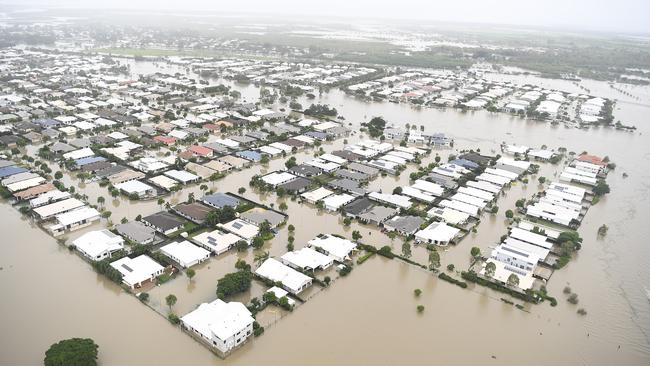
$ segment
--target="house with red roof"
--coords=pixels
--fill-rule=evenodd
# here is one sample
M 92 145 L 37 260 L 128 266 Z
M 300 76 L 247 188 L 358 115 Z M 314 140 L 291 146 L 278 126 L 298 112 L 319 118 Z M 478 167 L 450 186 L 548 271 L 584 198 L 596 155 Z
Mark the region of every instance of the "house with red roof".
M 604 167 L 607 166 L 607 162 L 606 162 L 601 158 L 597 156 L 593 155 L 583 154 L 579 156 L 578 156 L 577 160 L 581 161 L 586 162 Z
M 155 136 L 153 139 L 156 141 L 163 143 L 167 145 L 171 145 L 175 144 L 177 140 L 175 137 L 165 136 Z
M 213 155 L 213 151 L 209 148 L 202 146 L 196 145 L 192 145 L 194 146 L 189 147 L 188 151 L 192 152 L 192 154 L 197 156 L 204 157 L 210 157 Z

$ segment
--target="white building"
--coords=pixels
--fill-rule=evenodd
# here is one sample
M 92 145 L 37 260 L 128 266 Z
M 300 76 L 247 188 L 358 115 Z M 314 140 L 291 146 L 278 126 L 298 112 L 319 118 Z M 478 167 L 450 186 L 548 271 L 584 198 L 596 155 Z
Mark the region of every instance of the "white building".
M 301 196 L 304 200 L 314 205 L 317 201 L 322 200 L 327 197 L 335 193 L 323 187 L 320 187 L 316 189 L 315 190 L 304 193 Z
M 318 248 L 338 262 L 343 262 L 350 259 L 351 255 L 355 251 L 357 247 L 355 243 L 349 240 L 330 235 L 320 235 L 309 241 L 307 245 L 310 247 L 314 247 Z
M 302 273 L 297 271 L 292 268 L 285 265 L 279 261 L 273 258 L 268 258 L 255 272 L 256 274 L 274 282 L 281 282 L 284 288 L 293 294 L 298 294 L 304 290 L 312 284 L 312 278 L 307 276 Z
M 250 243 L 254 237 L 258 235 L 260 229 L 255 225 L 238 218 L 224 224 L 218 224 L 217 226 L 242 238 Z
M 112 253 L 113 253 L 124 248 L 124 239 L 121 237 L 107 230 L 90 231 L 72 242 L 76 249 L 86 257 L 93 261 L 99 261 L 111 257 Z
M 138 288 L 145 284 L 154 280 L 164 272 L 164 267 L 162 266 L 146 255 L 141 255 L 135 258 L 124 257 L 109 264 L 123 275 L 123 283 L 130 287 L 132 289 Z
M 281 258 L 282 262 L 292 267 L 304 270 L 328 269 L 333 263 L 333 259 L 309 247 L 306 247 L 301 249 L 285 253 Z
M 185 268 L 187 268 L 203 262 L 209 258 L 210 252 L 193 244 L 186 240 L 181 242 L 174 242 L 164 246 L 159 250 L 164 254 Z
M 215 230 L 211 232 L 204 232 L 192 238 L 192 240 L 201 246 L 211 251 L 217 255 L 219 255 L 227 251 L 235 245 L 239 241 L 244 239 L 232 233 L 227 233 L 220 230 Z
M 115 185 L 116 189 L 123 191 L 130 196 L 131 195 L 136 195 L 140 198 L 143 198 L 153 196 L 156 194 L 156 189 L 144 183 L 137 180 L 131 180 Z
M 263 182 L 272 186 L 275 187 L 282 184 L 290 182 L 298 178 L 296 176 L 286 172 L 274 172 L 264 176 L 261 178 Z
M 345 194 L 340 194 L 330 195 L 322 200 L 325 208 L 330 211 L 337 211 L 341 207 L 351 202 L 355 199 L 354 196 L 349 195 L 350 194 Z
M 253 322 L 255 321 L 250 312 L 242 303 L 236 302 L 227 303 L 219 299 L 209 303 L 202 303 L 198 308 L 182 317 L 181 320 L 183 328 L 192 333 L 203 341 L 222 354 L 226 354 L 235 348 L 243 344 L 253 331 Z
M 72 231 L 91 225 L 94 221 L 98 221 L 100 218 L 100 213 L 94 208 L 84 206 L 78 209 L 60 214 L 55 217 L 57 223 L 47 228 L 52 234 L 53 236 L 57 236 L 61 235 L 67 231 Z
M 459 232 L 460 230 L 450 226 L 444 223 L 438 222 L 434 222 L 424 229 L 416 232 L 415 236 L 415 240 L 422 243 L 435 244 L 445 246 L 449 244 Z

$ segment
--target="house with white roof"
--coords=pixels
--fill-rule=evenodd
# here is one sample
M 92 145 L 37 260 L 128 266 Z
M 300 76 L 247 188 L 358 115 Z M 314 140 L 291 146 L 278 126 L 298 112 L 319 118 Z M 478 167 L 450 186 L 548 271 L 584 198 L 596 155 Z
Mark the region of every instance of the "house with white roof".
M 139 288 L 145 284 L 153 281 L 159 276 L 164 273 L 164 267 L 156 262 L 148 256 L 143 254 L 135 258 L 124 257 L 109 264 L 123 275 L 122 282 L 132 289 Z
M 254 272 L 258 275 L 274 282 L 280 282 L 286 290 L 293 294 L 298 294 L 307 288 L 312 285 L 312 278 L 301 273 L 273 258 L 269 258 Z
M 115 185 L 115 188 L 124 192 L 129 196 L 136 195 L 140 198 L 151 197 L 156 195 L 156 190 L 155 188 L 137 180 L 131 180 Z
M 317 248 L 324 253 L 328 255 L 338 262 L 345 262 L 346 260 L 350 260 L 353 253 L 357 249 L 357 245 L 352 241 L 332 235 L 321 234 L 315 238 L 310 240 L 307 244 L 308 247 L 313 247 Z
M 309 270 L 314 271 L 318 269 L 325 269 L 330 267 L 333 263 L 333 259 L 309 247 L 306 247 L 301 249 L 285 253 L 281 258 L 282 262 L 294 268 L 302 270 Z
M 61 235 L 67 231 L 73 231 L 87 226 L 100 219 L 100 214 L 96 209 L 85 206 L 71 211 L 56 215 L 56 224 L 49 226 L 48 229 L 52 234 L 53 236 L 57 236 Z
M 376 192 L 371 192 L 367 197 L 372 200 L 390 205 L 395 207 L 407 209 L 411 207 L 413 204 L 410 198 L 406 196 L 395 194 L 387 194 Z
M 353 195 L 345 194 L 336 194 L 330 195 L 326 197 L 322 200 L 325 208 L 330 211 L 337 211 L 341 207 L 353 201 L 355 198 Z
M 93 156 L 95 155 L 91 148 L 86 147 L 81 149 L 69 152 L 62 155 L 64 159 L 69 160 L 69 159 L 74 160 L 76 160 L 88 157 Z
M 174 242 L 164 246 L 159 250 L 164 254 L 179 264 L 184 268 L 188 268 L 195 265 L 203 262 L 210 258 L 210 252 L 193 244 L 186 240 L 179 242 Z
M 444 246 L 448 245 L 456 236 L 460 231 L 460 230 L 441 222 L 434 222 L 425 228 L 415 233 L 415 240 L 421 243 L 434 244 Z
M 108 230 L 99 230 L 97 231 L 91 231 L 83 235 L 72 242 L 76 249 L 86 257 L 93 261 L 99 261 L 111 257 L 112 253 L 113 253 L 124 248 L 124 238 L 114 234 Z
M 273 172 L 266 175 L 261 178 L 263 182 L 275 188 L 280 185 L 290 182 L 298 178 L 294 175 L 287 172 Z
M 258 226 L 238 218 L 232 221 L 222 224 L 217 224 L 218 227 L 223 229 L 236 235 L 246 241 L 250 243 L 254 237 L 258 235 L 259 231 L 259 227 Z
M 211 251 L 217 255 L 219 255 L 231 249 L 238 241 L 243 240 L 242 238 L 232 233 L 225 232 L 220 230 L 215 230 L 210 232 L 204 232 L 193 237 L 192 240 L 197 244 Z
M 209 303 L 203 303 L 196 309 L 182 317 L 181 321 L 183 329 L 192 334 L 223 356 L 227 354 L 237 347 L 241 346 L 250 336 L 253 332 L 253 327 L 254 319 L 251 313 L 244 304 L 237 302 L 233 302 L 227 303 L 219 299 Z
M 427 216 L 432 217 L 437 217 L 441 219 L 445 222 L 454 225 L 462 225 L 466 223 L 470 216 L 469 214 L 446 207 L 441 208 L 439 207 L 434 207 L 427 212 Z
M 182 170 L 169 170 L 164 173 L 164 175 L 184 184 L 186 184 L 199 181 L 200 177 L 196 175 L 186 171 Z
M 334 192 L 322 187 L 317 188 L 317 189 L 301 194 L 301 197 L 306 201 L 314 205 L 317 201 L 322 200 L 327 197 L 333 194 Z
M 70 197 L 66 199 L 38 207 L 33 209 L 33 213 L 37 216 L 36 217 L 42 220 L 46 220 L 51 218 L 57 215 L 85 206 L 85 203 L 75 198 Z

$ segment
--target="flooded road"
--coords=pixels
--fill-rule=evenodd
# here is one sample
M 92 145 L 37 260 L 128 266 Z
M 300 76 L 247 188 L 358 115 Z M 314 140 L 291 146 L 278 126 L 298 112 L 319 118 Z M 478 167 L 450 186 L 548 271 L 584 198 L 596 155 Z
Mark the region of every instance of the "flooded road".
M 362 102 L 334 90 L 315 101 L 332 104 L 353 126 L 379 114 L 395 125 L 418 124 L 433 132 L 444 132 L 456 139 L 455 149 L 478 148 L 485 152 L 496 151 L 502 141 L 538 147 L 545 143 L 550 148 L 566 147 L 570 151 L 607 155 L 618 165 L 607 180 L 613 191 L 590 209 L 578 231 L 584 239 L 583 248 L 567 267 L 554 272 L 547 290 L 558 299 L 558 306 L 525 305 L 525 312 L 500 301 L 499 294 L 482 287 L 459 288 L 403 263 L 375 256 L 272 326 L 261 337 L 253 340 L 223 361 L 114 284 L 93 272 L 90 266 L 39 229 L 34 227 L 7 203 L 0 203 L 0 230 L 4 234 L 0 244 L 0 325 L 0 365 L 40 365 L 47 346 L 65 337 L 91 337 L 100 345 L 100 365 L 250 365 L 259 363 L 292 365 L 427 364 L 463 365 L 485 362 L 501 365 L 527 364 L 532 365 L 647 365 L 650 361 L 650 304 L 643 289 L 650 286 L 650 226 L 646 223 L 650 213 L 650 130 L 648 101 L 616 104 L 615 118 L 638 125 L 635 134 L 602 128 L 585 131 L 566 128 L 483 111 L 460 113 L 454 110 L 416 109 L 404 104 Z M 171 292 L 179 297 L 173 311 L 183 315 L 201 302 L 215 299 L 216 279 L 233 269 L 234 262 L 241 257 L 252 263 L 255 252 L 230 253 L 200 265 L 192 282 L 182 275 L 150 292 L 153 306 L 165 311 L 164 297 Z M 376 246 L 391 245 L 399 252 L 401 240 L 392 241 L 372 226 L 341 226 L 341 216 L 318 211 L 313 207 L 286 199 L 290 223 L 296 225 L 295 242 L 297 249 L 318 233 L 339 233 L 350 237 L 352 229 L 363 233 L 362 241 Z M 519 198 L 532 196 L 540 187 L 532 183 L 512 187 L 498 200 L 499 212 L 495 217 L 484 213 L 477 234 L 471 234 L 458 245 L 442 252 L 442 268 L 451 263 L 464 270 L 469 263 L 469 249 L 478 245 L 485 253 L 507 230 L 504 212 Z M 267 204 L 280 202 L 274 194 L 259 195 L 247 187 L 252 175 L 283 168 L 284 159 L 275 159 L 267 166 L 258 165 L 232 174 L 208 187 L 217 191 L 236 191 L 241 186 L 248 188 L 245 197 Z M 80 188 L 93 204 L 99 195 L 105 196 L 114 221 L 159 211 L 156 201 L 111 201 L 106 189 L 89 182 Z M 283 228 L 262 250 L 278 256 L 286 251 L 287 228 Z M 413 165 L 398 178 L 384 177 L 371 184 L 387 191 L 408 181 Z M 569 304 L 561 290 L 568 285 L 580 296 L 578 306 Z M 165 199 L 184 201 L 190 191 L 202 196 L 197 185 Z M 613 92 L 606 84 L 589 82 L 593 94 Z M 413 259 L 424 263 L 427 251 L 414 246 Z M 550 178 L 557 167 L 543 164 L 540 174 Z M 604 223 L 610 227 L 606 237 L 598 239 L 597 228 Z M 327 152 L 342 147 L 341 140 L 323 146 Z M 308 159 L 314 151 L 299 152 L 298 163 Z M 252 99 L 256 88 L 248 86 L 243 89 Z M 575 313 L 580 306 L 589 312 L 584 318 Z M 420 299 L 412 296 L 415 288 L 423 289 Z M 557 81 L 569 91 L 573 83 Z M 415 309 L 421 303 L 426 309 L 419 315 Z M 441 150 L 443 161 L 453 151 Z M 103 221 L 85 230 L 96 229 L 107 223 Z M 350 143 L 360 138 L 358 134 L 349 138 Z M 75 177 L 67 180 L 80 187 Z

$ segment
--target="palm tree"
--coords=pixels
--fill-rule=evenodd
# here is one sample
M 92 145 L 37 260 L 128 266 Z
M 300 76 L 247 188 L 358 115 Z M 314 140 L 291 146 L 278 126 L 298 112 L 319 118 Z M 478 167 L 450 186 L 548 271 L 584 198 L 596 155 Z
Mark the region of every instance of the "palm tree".
M 161 196 L 159 199 L 158 197 L 157 203 L 160 207 L 162 210 L 162 207 L 165 202 L 165 201 Z
M 170 311 L 172 307 L 177 301 L 177 297 L 173 294 L 169 294 L 165 299 L 167 305 L 168 305 L 170 309 Z
M 103 196 L 99 196 L 98 198 L 97 196 L 97 203 L 102 206 L 103 206 L 104 202 L 105 202 L 105 198 Z
M 269 253 L 268 251 L 260 253 L 259 253 L 255 255 L 254 260 L 257 266 L 259 267 L 262 263 L 268 259 L 270 254 Z
M 190 268 L 189 267 L 186 271 L 186 274 L 190 281 L 191 281 L 193 277 L 194 277 L 196 273 L 194 269 Z

